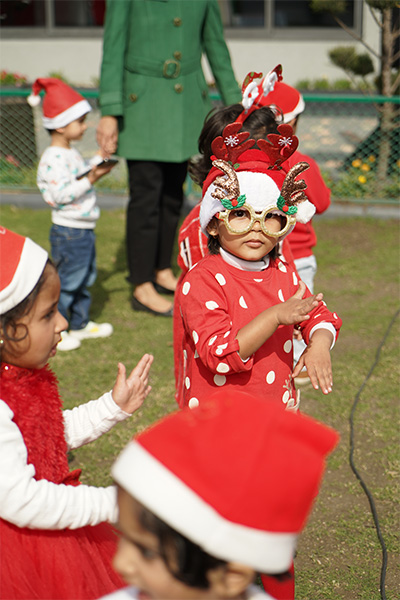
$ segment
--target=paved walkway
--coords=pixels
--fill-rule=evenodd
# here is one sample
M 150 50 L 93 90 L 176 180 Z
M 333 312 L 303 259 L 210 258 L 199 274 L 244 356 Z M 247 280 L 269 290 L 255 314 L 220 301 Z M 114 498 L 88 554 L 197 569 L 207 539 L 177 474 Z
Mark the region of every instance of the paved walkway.
M 337 204 L 333 203 L 327 211 L 321 215 L 316 215 L 313 219 L 320 219 L 333 218 L 345 216 L 349 217 L 354 216 L 368 216 L 383 219 L 396 219 L 400 220 L 400 205 L 371 205 Z M 12 205 L 23 208 L 44 209 L 49 209 L 39 193 L 0 193 L 0 205 Z M 108 210 L 119 208 L 125 208 L 129 199 L 124 195 L 108 195 L 98 194 L 98 203 L 101 209 Z M 186 197 L 183 208 L 182 214 L 186 215 L 194 205 L 196 201 Z

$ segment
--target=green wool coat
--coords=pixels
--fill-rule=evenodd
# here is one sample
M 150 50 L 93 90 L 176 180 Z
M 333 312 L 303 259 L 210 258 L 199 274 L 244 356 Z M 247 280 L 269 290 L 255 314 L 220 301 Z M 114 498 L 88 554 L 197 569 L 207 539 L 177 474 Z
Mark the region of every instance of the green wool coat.
M 102 115 L 118 116 L 119 128 L 118 155 L 130 159 L 169 162 L 183 162 L 197 152 L 197 142 L 205 117 L 211 108 L 208 89 L 201 66 L 202 52 L 206 54 L 224 104 L 240 103 L 241 93 L 233 73 L 229 53 L 223 37 L 223 29 L 217 0 L 107 0 L 99 99 Z

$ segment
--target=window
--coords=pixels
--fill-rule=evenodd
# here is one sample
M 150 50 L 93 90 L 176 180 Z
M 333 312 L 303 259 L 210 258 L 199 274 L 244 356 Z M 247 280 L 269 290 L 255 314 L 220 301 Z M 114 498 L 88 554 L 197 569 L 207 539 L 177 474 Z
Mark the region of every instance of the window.
M 44 28 L 49 31 L 54 28 L 94 28 L 103 26 L 105 10 L 106 0 L 1 0 L 0 11 L 1 27 L 10 30 L 14 28 Z
M 339 39 L 346 35 L 327 12 L 316 13 L 311 10 L 309 0 L 218 0 L 227 38 L 246 38 L 250 36 L 266 39 L 279 38 L 314 39 L 318 36 L 323 39 Z M 1 0 L 0 16 L 3 36 L 24 35 L 29 28 L 29 35 L 48 35 L 101 36 L 105 13 L 106 0 Z M 357 0 L 346 0 L 347 11 L 341 17 L 347 26 L 361 34 L 362 1 Z M 185 0 L 190 2 L 195 0 Z
M 324 38 L 328 35 L 332 39 L 343 36 L 343 32 L 331 15 L 327 12 L 315 12 L 311 9 L 309 0 L 218 0 L 221 10 L 224 25 L 228 33 L 238 37 L 240 31 L 247 30 L 259 36 L 274 37 L 299 35 L 303 37 L 308 32 L 314 38 L 316 34 Z M 362 2 L 355 0 L 347 0 L 346 5 L 346 11 L 340 15 L 342 21 L 350 28 L 360 33 L 361 27 Z

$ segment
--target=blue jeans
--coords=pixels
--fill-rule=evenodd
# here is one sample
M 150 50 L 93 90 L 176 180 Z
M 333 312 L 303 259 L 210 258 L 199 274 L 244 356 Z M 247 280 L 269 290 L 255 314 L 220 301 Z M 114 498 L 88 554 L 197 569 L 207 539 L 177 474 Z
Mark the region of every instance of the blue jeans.
M 50 231 L 50 238 L 52 258 L 57 268 L 61 284 L 61 290 L 59 304 L 59 311 L 69 322 L 69 329 L 78 330 L 84 328 L 89 320 L 89 311 L 91 304 L 91 296 L 87 288 L 94 284 L 96 277 L 95 233 L 93 229 L 82 229 L 66 227 L 53 224 Z

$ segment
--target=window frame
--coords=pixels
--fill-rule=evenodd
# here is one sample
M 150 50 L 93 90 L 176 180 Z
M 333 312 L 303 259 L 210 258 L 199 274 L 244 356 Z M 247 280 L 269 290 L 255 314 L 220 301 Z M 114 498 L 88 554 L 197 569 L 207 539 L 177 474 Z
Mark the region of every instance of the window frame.
M 253 39 L 259 41 L 286 40 L 305 41 L 349 41 L 349 34 L 340 27 L 332 28 L 303 27 L 299 28 L 291 27 L 276 27 L 272 25 L 274 16 L 273 0 L 264 0 L 266 25 L 262 27 L 236 27 L 224 26 L 225 40 L 246 40 Z M 69 27 L 57 27 L 55 23 L 53 7 L 55 0 L 45 0 L 45 19 L 46 25 L 42 27 L 29 26 L 25 27 L 1 27 L 1 34 L 3 39 L 18 39 L 22 37 L 32 39 L 70 38 L 68 37 L 94 39 L 103 37 L 104 26 L 82 27 L 73 26 Z M 363 1 L 353 0 L 354 4 L 354 27 L 350 29 L 360 37 L 363 38 Z M 228 0 L 217 0 L 224 2 Z

